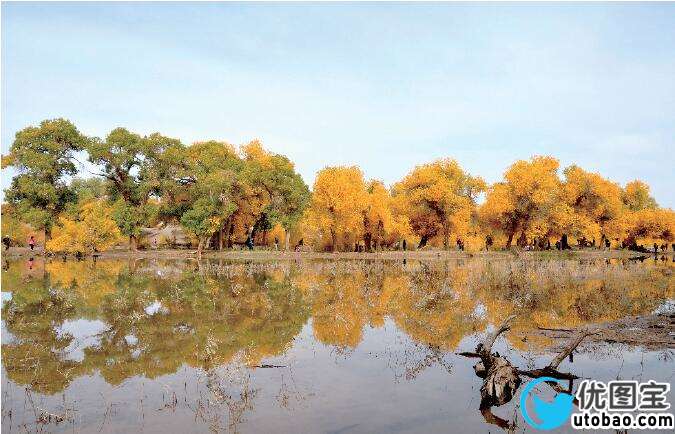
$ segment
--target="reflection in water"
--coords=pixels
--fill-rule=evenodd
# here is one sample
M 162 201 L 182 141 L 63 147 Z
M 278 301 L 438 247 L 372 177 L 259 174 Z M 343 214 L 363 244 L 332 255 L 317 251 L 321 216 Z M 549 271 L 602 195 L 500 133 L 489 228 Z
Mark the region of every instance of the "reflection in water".
M 293 412 L 290 401 L 311 402 L 311 385 L 333 384 L 336 397 L 343 388 L 363 383 L 361 375 L 374 357 L 387 357 L 393 381 L 423 382 L 425 370 L 440 369 L 449 382 L 457 375 L 452 364 L 463 363 L 451 355 L 458 347 L 515 312 L 521 315 L 507 338 L 509 347 L 535 357 L 549 345 L 543 337 L 527 336 L 536 327 L 573 327 L 656 311 L 674 298 L 673 261 L 656 260 L 643 262 L 627 260 L 490 261 L 483 259 L 450 262 L 322 261 L 265 263 L 113 260 L 67 262 L 35 260 L 4 264 L 2 273 L 3 307 L 2 360 L 4 384 L 23 388 L 46 399 L 74 388 L 88 387 L 93 391 L 111 386 L 128 387 L 140 394 L 137 419 L 124 417 L 130 429 L 149 418 L 143 387 L 160 387 L 167 377 L 184 381 L 182 395 L 163 393 L 159 409 L 167 413 L 189 412 L 214 431 L 245 428 L 246 414 L 256 414 L 256 402 L 260 400 L 272 420 L 281 408 Z M 317 359 L 323 346 L 351 367 L 340 378 L 332 378 L 330 361 Z M 320 377 L 297 384 L 291 361 L 296 356 L 307 372 L 322 372 Z M 24 396 L 3 396 L 3 419 L 6 407 L 23 406 Z M 252 383 L 252 372 L 277 389 L 266 394 Z M 103 428 L 123 422 L 104 406 Z M 13 427 L 36 428 L 30 410 Z M 365 354 L 355 352 L 375 332 L 374 350 Z M 429 416 L 423 431 L 430 431 L 440 421 Z M 259 412 L 256 430 L 266 431 Z M 339 413 L 342 402 L 333 402 L 330 407 Z M 80 414 L 91 408 L 81 402 Z M 266 363 L 275 357 L 285 363 Z M 197 379 L 193 389 L 187 379 Z M 394 430 L 383 425 L 376 430 Z M 274 405 L 266 401 L 274 394 Z M 391 409 L 393 415 L 405 410 Z

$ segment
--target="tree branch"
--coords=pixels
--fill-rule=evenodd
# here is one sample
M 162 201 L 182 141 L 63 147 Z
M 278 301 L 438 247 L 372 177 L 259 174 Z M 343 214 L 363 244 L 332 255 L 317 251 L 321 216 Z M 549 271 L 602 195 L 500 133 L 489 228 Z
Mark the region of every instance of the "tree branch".
M 582 330 L 572 342 L 560 353 L 550 362 L 546 369 L 556 370 L 561 362 L 571 354 L 577 347 L 585 337 L 598 333 L 596 331 Z
M 485 355 L 489 357 L 492 351 L 492 347 L 497 338 L 503 333 L 511 329 L 511 323 L 518 315 L 511 315 L 505 319 L 501 325 L 492 333 L 486 337 L 484 342 L 481 348 L 477 348 L 477 352 Z

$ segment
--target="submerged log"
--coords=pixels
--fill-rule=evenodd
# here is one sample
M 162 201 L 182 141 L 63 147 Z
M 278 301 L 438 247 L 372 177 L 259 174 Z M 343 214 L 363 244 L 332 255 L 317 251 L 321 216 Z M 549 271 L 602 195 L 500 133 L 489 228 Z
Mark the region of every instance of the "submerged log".
M 506 359 L 500 356 L 493 358 L 490 368 L 488 369 L 482 386 L 480 390 L 481 396 L 481 408 L 504 405 L 512 399 L 521 383 L 521 379 L 518 370 Z
M 480 358 L 479 362 L 474 365 L 474 370 L 477 376 L 484 379 L 480 390 L 481 396 L 481 409 L 502 405 L 509 402 L 514 396 L 522 381 L 521 376 L 536 378 L 547 376 L 559 379 L 572 380 L 578 378 L 574 375 L 558 371 L 558 365 L 577 348 L 584 338 L 595 333 L 594 331 L 582 330 L 576 336 L 546 367 L 527 371 L 521 370 L 511 364 L 509 360 L 497 353 L 492 353 L 492 348 L 497 338 L 510 329 L 510 324 L 516 316 L 512 314 L 504 322 L 485 338 L 484 342 L 477 345 L 475 352 L 465 352 L 459 354 L 468 357 Z
M 488 335 L 483 343 L 477 345 L 476 352 L 482 360 L 474 366 L 474 370 L 477 376 L 484 378 L 483 384 L 480 389 L 481 397 L 481 408 L 487 408 L 504 404 L 510 401 L 521 383 L 521 380 L 517 369 L 505 358 L 496 353 L 492 354 L 492 348 L 497 338 L 503 333 L 509 330 L 511 321 L 515 318 L 515 314 L 507 318 L 494 332 Z

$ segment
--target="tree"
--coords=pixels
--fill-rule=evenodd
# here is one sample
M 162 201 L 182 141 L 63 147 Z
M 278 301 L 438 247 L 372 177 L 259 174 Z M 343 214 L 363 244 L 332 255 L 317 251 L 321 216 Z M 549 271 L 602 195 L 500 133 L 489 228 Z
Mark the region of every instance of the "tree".
M 27 224 L 22 223 L 12 204 L 2 204 L 1 211 L 2 216 L 1 219 L 1 230 L 3 241 L 4 242 L 6 238 L 9 241 L 6 247 L 19 245 L 24 245 L 29 236 L 29 228 Z
M 253 212 L 254 222 L 254 231 L 265 228 L 265 232 L 273 227 L 275 223 L 280 223 L 286 232 L 285 249 L 289 250 L 289 239 L 291 231 L 296 228 L 299 221 L 309 204 L 310 196 L 309 189 L 302 178 L 295 170 L 293 163 L 285 156 L 268 152 L 263 149 L 259 141 L 255 140 L 242 147 L 242 151 L 245 164 L 242 178 L 248 183 L 249 189 L 258 200 L 261 206 L 257 213 Z
M 482 220 L 487 226 L 505 233 L 507 237 L 506 248 L 510 247 L 517 232 L 522 233 L 518 240 L 520 245 L 526 244 L 528 234 L 536 236 L 544 235 L 549 229 L 548 224 L 549 218 L 560 203 L 560 181 L 557 174 L 559 163 L 554 157 L 536 156 L 527 161 L 519 160 L 506 170 L 503 181 L 495 184 L 488 190 L 486 200 L 479 211 Z
M 451 159 L 442 159 L 431 163 L 418 166 L 402 180 L 393 187 L 395 195 L 401 195 L 405 204 L 406 214 L 415 233 L 421 237 L 420 246 L 424 246 L 428 240 L 440 234 L 442 237 L 444 249 L 448 249 L 450 235 L 453 231 L 458 234 L 465 234 L 469 224 L 477 195 L 485 189 L 485 183 L 481 178 L 472 176 L 464 172 L 457 162 Z
M 658 206 L 654 198 L 650 196 L 650 187 L 642 181 L 634 180 L 626 185 L 623 191 L 622 198 L 624 203 L 630 211 L 639 211 L 645 209 L 656 209 Z
M 159 196 L 167 184 L 171 182 L 171 162 L 175 163 L 175 157 L 167 162 L 165 157 L 178 155 L 184 147 L 180 141 L 162 136 L 156 133 L 146 137 L 142 137 L 123 128 L 116 128 L 109 133 L 105 141 L 92 140 L 87 148 L 90 161 L 100 167 L 100 174 L 109 182 L 109 194 L 111 201 L 115 202 L 113 215 L 123 234 L 129 237 L 129 246 L 131 250 L 136 250 L 136 241 L 142 227 L 148 220 L 149 211 L 147 207 L 149 199 L 153 196 Z
M 219 217 L 220 211 L 215 201 L 208 197 L 203 197 L 195 201 L 190 208 L 185 212 L 181 218 L 181 224 L 186 230 L 198 238 L 198 247 L 197 254 L 199 259 L 201 259 L 203 248 L 206 242 L 210 237 L 220 226 L 222 222 L 221 218 Z
M 105 181 L 100 178 L 93 177 L 95 178 L 75 178 L 71 181 L 70 186 L 71 189 L 77 198 L 77 202 L 86 202 L 97 199 L 105 198 L 107 193 L 106 191 L 107 187 Z
M 110 207 L 102 200 L 94 200 L 83 205 L 80 210 L 79 218 L 74 220 L 64 216 L 60 217 L 59 224 L 55 229 L 53 238 L 46 243 L 46 249 L 53 252 L 58 252 L 82 254 L 98 252 L 108 249 L 121 241 L 122 236 L 115 222 L 112 218 Z
M 81 134 L 70 121 L 60 118 L 42 121 L 38 127 L 30 126 L 18 132 L 8 154 L 2 158 L 2 167 L 13 167 L 19 172 L 12 180 L 11 186 L 6 191 L 6 200 L 16 206 L 18 214 L 35 228 L 44 230 L 46 239 L 50 236 L 51 229 L 58 215 L 66 208 L 67 204 L 75 200 L 75 196 L 67 184 L 67 177 L 75 174 L 77 170 L 74 161 L 74 153 L 82 149 L 90 140 Z
M 390 206 L 390 197 L 389 193 L 382 182 L 378 181 L 370 181 L 367 186 L 367 202 L 363 214 L 364 236 L 365 249 L 369 251 L 373 249 L 377 250 L 380 245 L 384 242 L 386 233 L 391 227 L 393 218 Z
M 653 243 L 659 244 L 664 243 L 672 243 L 675 239 L 675 212 L 670 209 L 657 209 L 645 208 L 628 214 L 625 219 L 625 226 L 627 230 L 626 241 L 626 245 L 635 245 L 638 241 L 645 242 L 648 246 Z
M 219 230 L 238 208 L 235 198 L 241 170 L 241 162 L 231 145 L 222 142 L 211 141 L 196 143 L 185 150 L 186 161 L 185 172 L 179 177 L 185 185 L 180 187 L 186 189 L 188 193 L 184 198 L 187 208 L 180 218 L 181 225 L 198 239 L 198 256 L 201 257 L 203 248 L 213 233 Z
M 572 212 L 561 226 L 563 235 L 569 233 L 579 238 L 586 239 L 599 239 L 602 246 L 605 239 L 611 239 L 613 234 L 611 222 L 621 217 L 624 207 L 621 196 L 622 192 L 619 185 L 608 180 L 596 173 L 587 172 L 577 166 L 571 165 L 564 170 L 565 180 L 562 186 L 563 199 L 570 208 Z
M 363 212 L 366 207 L 367 195 L 361 170 L 355 166 L 347 167 L 340 166 L 325 168 L 318 172 L 314 185 L 312 198 L 309 213 L 309 218 L 312 223 L 321 233 L 329 236 L 331 250 L 336 251 L 340 246 L 339 241 L 346 242 L 360 240 L 363 232 Z

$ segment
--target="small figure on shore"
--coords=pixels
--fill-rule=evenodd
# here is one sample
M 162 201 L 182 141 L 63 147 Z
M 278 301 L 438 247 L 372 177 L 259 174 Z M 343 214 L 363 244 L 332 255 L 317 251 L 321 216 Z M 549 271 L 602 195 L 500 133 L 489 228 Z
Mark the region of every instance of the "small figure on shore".
M 33 235 L 31 235 L 28 241 L 29 246 L 31 251 L 33 251 L 35 246 L 35 239 Z
M 402 246 L 403 251 L 406 251 L 407 249 L 407 243 L 406 239 L 403 239 Z
M 253 240 L 251 236 L 248 236 L 245 242 L 246 247 L 250 250 L 253 250 Z
M 485 243 L 486 247 L 486 251 L 489 251 L 489 249 L 493 244 L 493 240 L 491 236 L 492 235 L 487 235 L 486 238 Z
M 274 240 L 274 247 L 275 251 L 278 251 L 279 241 L 278 237 L 275 237 Z

